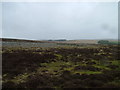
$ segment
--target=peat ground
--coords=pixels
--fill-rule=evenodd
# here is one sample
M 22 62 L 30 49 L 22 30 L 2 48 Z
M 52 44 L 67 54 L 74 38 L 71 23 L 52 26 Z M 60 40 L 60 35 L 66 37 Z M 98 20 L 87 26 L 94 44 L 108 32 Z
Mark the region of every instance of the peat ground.
M 38 47 L 34 48 L 18 48 L 12 47 L 14 48 L 3 47 L 2 50 L 2 73 L 3 81 L 2 79 L 3 86 L 2 84 L 3 89 L 6 88 L 28 88 L 26 89 L 35 88 L 85 88 L 120 88 L 120 66 L 119 49 L 118 45 L 99 45 L 99 47 L 94 48 L 86 47 L 82 48 L 78 47 L 67 47 L 47 48 L 42 48 Z

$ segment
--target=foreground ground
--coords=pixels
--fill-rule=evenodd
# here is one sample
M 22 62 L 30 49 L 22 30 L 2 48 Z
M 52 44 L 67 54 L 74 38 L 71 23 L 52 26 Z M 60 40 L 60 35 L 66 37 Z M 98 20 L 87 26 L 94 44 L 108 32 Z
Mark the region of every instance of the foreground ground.
M 120 59 L 118 56 L 119 51 L 118 50 L 118 46 L 116 45 L 98 45 L 90 47 L 83 47 L 81 48 L 80 46 L 76 47 L 71 47 L 43 48 L 38 47 L 34 48 L 25 48 L 19 47 L 21 48 L 15 47 L 3 47 L 2 51 L 3 75 L 3 88 L 120 88 Z

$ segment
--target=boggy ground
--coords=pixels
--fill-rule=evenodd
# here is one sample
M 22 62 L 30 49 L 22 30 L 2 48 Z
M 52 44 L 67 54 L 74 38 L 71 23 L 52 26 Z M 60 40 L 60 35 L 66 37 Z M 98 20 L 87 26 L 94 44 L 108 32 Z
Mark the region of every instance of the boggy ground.
M 6 88 L 28 88 L 26 89 L 33 88 L 120 88 L 120 59 L 118 54 L 119 52 L 119 47 L 116 45 L 101 45 L 100 47 L 96 48 L 78 48 L 80 47 L 72 48 L 43 48 L 34 48 L 30 49 L 24 48 L 3 48 L 2 51 L 2 58 L 3 78 L 3 89 Z

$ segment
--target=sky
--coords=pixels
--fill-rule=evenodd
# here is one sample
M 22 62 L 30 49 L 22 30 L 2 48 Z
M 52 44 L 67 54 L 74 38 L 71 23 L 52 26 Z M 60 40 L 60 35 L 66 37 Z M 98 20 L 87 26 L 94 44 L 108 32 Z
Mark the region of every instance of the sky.
M 82 39 L 117 39 L 118 37 L 118 3 L 112 2 L 78 2 L 80 3 L 72 2 L 38 2 L 40 3 L 32 2 L 5 2 L 1 4 L 0 3 L 0 7 L 2 4 L 2 37 L 5 38 L 10 38 L 29 39 L 43 40 L 54 39 L 65 39 L 69 40 Z

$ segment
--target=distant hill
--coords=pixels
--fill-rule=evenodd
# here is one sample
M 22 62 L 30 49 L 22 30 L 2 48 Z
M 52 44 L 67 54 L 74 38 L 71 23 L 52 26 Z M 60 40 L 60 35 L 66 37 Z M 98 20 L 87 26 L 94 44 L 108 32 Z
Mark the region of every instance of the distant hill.
M 47 40 L 50 41 L 68 41 L 65 39 L 59 39 L 57 40 Z
M 0 38 L 0 41 L 4 41 L 17 42 L 40 42 L 38 43 L 42 42 L 41 43 L 46 42 L 44 41 L 32 40 L 19 39 L 6 38 Z
M 33 42 L 38 43 L 36 42 L 41 43 L 62 43 L 75 44 L 98 44 L 98 41 L 100 40 L 88 40 L 84 39 L 80 40 L 68 40 L 64 39 L 52 40 L 31 40 L 19 39 L 5 38 L 0 38 L 0 41 L 7 41 L 14 42 L 12 41 L 17 42 Z M 112 42 L 116 42 L 119 40 L 112 39 L 108 39 L 108 41 Z

